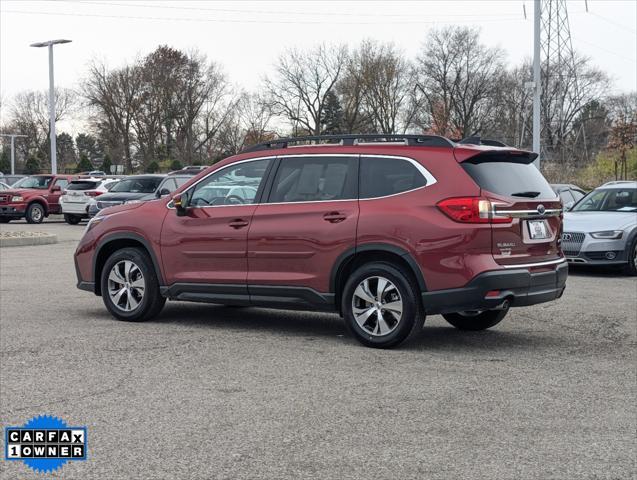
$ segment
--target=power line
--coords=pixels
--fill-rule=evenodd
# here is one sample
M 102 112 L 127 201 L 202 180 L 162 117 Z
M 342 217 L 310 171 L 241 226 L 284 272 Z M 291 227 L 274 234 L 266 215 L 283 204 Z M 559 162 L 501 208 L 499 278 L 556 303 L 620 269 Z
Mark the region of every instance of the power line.
M 209 7 L 175 6 L 176 5 L 149 4 L 123 3 L 86 0 L 52 0 L 61 3 L 67 3 L 93 5 L 116 6 L 138 8 L 167 9 L 181 10 L 219 12 L 249 14 L 282 15 L 319 16 L 332 16 L 341 17 L 345 16 L 383 18 L 391 17 L 398 18 L 414 18 L 415 15 L 411 14 L 373 13 L 362 12 L 358 13 L 344 12 L 330 12 L 294 11 L 286 10 L 282 11 L 264 10 L 250 10 Z M 443 14 L 436 17 L 456 17 L 474 18 L 480 15 L 470 14 Z M 519 14 L 502 14 L 497 17 L 508 18 L 518 18 Z M 486 17 L 493 17 L 490 15 L 481 15 Z
M 326 25 L 325 21 L 286 20 L 242 19 L 197 18 L 193 17 L 156 17 L 133 15 L 121 15 L 56 12 L 32 11 L 4 9 L 0 13 L 10 13 L 35 15 L 67 16 L 142 20 L 164 21 L 208 22 L 217 23 L 234 23 L 238 24 L 242 23 L 275 24 L 309 24 Z M 476 15 L 470 19 L 464 20 L 442 21 L 438 20 L 418 21 L 389 21 L 367 22 L 336 22 L 330 21 L 330 25 L 376 25 L 399 24 L 430 24 L 453 23 L 493 23 L 512 22 L 517 20 L 510 18 L 502 19 L 489 16 L 479 22 L 475 21 Z M 525 21 L 522 19 L 516 19 L 519 21 Z

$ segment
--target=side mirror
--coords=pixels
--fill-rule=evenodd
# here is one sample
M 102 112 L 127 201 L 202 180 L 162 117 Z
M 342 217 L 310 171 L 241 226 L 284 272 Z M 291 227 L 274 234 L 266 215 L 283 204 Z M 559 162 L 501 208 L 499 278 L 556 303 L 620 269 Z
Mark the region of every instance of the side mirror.
M 62 187 L 58 185 L 54 185 L 51 189 L 52 192 L 59 192 L 63 189 L 60 188 Z
M 161 190 L 157 191 L 156 196 L 158 198 L 159 198 L 166 196 L 171 194 L 170 190 L 166 188 L 162 188 Z
M 172 201 L 175 208 L 177 216 L 185 216 L 187 212 L 188 199 L 186 195 L 178 194 L 173 196 Z
M 570 211 L 573 207 L 575 203 L 574 201 L 569 201 L 565 206 L 565 211 Z

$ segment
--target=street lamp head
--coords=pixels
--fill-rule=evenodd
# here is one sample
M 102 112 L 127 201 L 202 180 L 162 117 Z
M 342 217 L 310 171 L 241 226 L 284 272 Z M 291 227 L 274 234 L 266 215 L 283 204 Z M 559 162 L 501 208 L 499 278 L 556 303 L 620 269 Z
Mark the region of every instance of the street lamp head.
M 33 47 L 47 47 L 52 45 L 59 44 L 69 43 L 73 40 L 63 39 L 58 39 L 56 40 L 52 40 L 44 42 L 40 42 L 34 43 L 29 46 Z

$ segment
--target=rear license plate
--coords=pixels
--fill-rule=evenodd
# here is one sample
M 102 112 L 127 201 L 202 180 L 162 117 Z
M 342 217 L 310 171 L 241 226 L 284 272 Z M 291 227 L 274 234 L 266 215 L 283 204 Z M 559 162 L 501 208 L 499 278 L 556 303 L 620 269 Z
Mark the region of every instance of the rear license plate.
M 544 220 L 531 220 L 527 222 L 530 236 L 530 238 L 534 240 L 539 239 L 546 239 L 551 237 L 547 224 Z

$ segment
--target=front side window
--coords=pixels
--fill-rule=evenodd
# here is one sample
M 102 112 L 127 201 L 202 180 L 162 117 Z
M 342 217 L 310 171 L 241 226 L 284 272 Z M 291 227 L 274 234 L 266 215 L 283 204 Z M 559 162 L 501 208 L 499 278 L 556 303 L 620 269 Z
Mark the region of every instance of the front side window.
M 256 194 L 272 159 L 264 159 L 242 163 L 224 168 L 214 173 L 196 185 L 189 202 L 189 206 L 200 207 L 211 206 L 251 204 L 255 202 Z
M 357 157 L 330 157 L 312 156 L 310 157 L 290 157 L 282 158 L 272 186 L 269 203 L 307 202 L 316 201 L 327 201 L 351 199 L 356 198 L 357 170 Z
M 426 179 L 416 166 L 406 160 L 393 158 L 373 157 L 362 157 L 361 162 L 360 189 L 360 198 L 374 198 L 397 194 L 425 186 L 427 183 Z
M 60 187 L 62 189 L 66 188 L 68 184 L 69 183 L 67 179 L 58 179 L 55 185 Z

